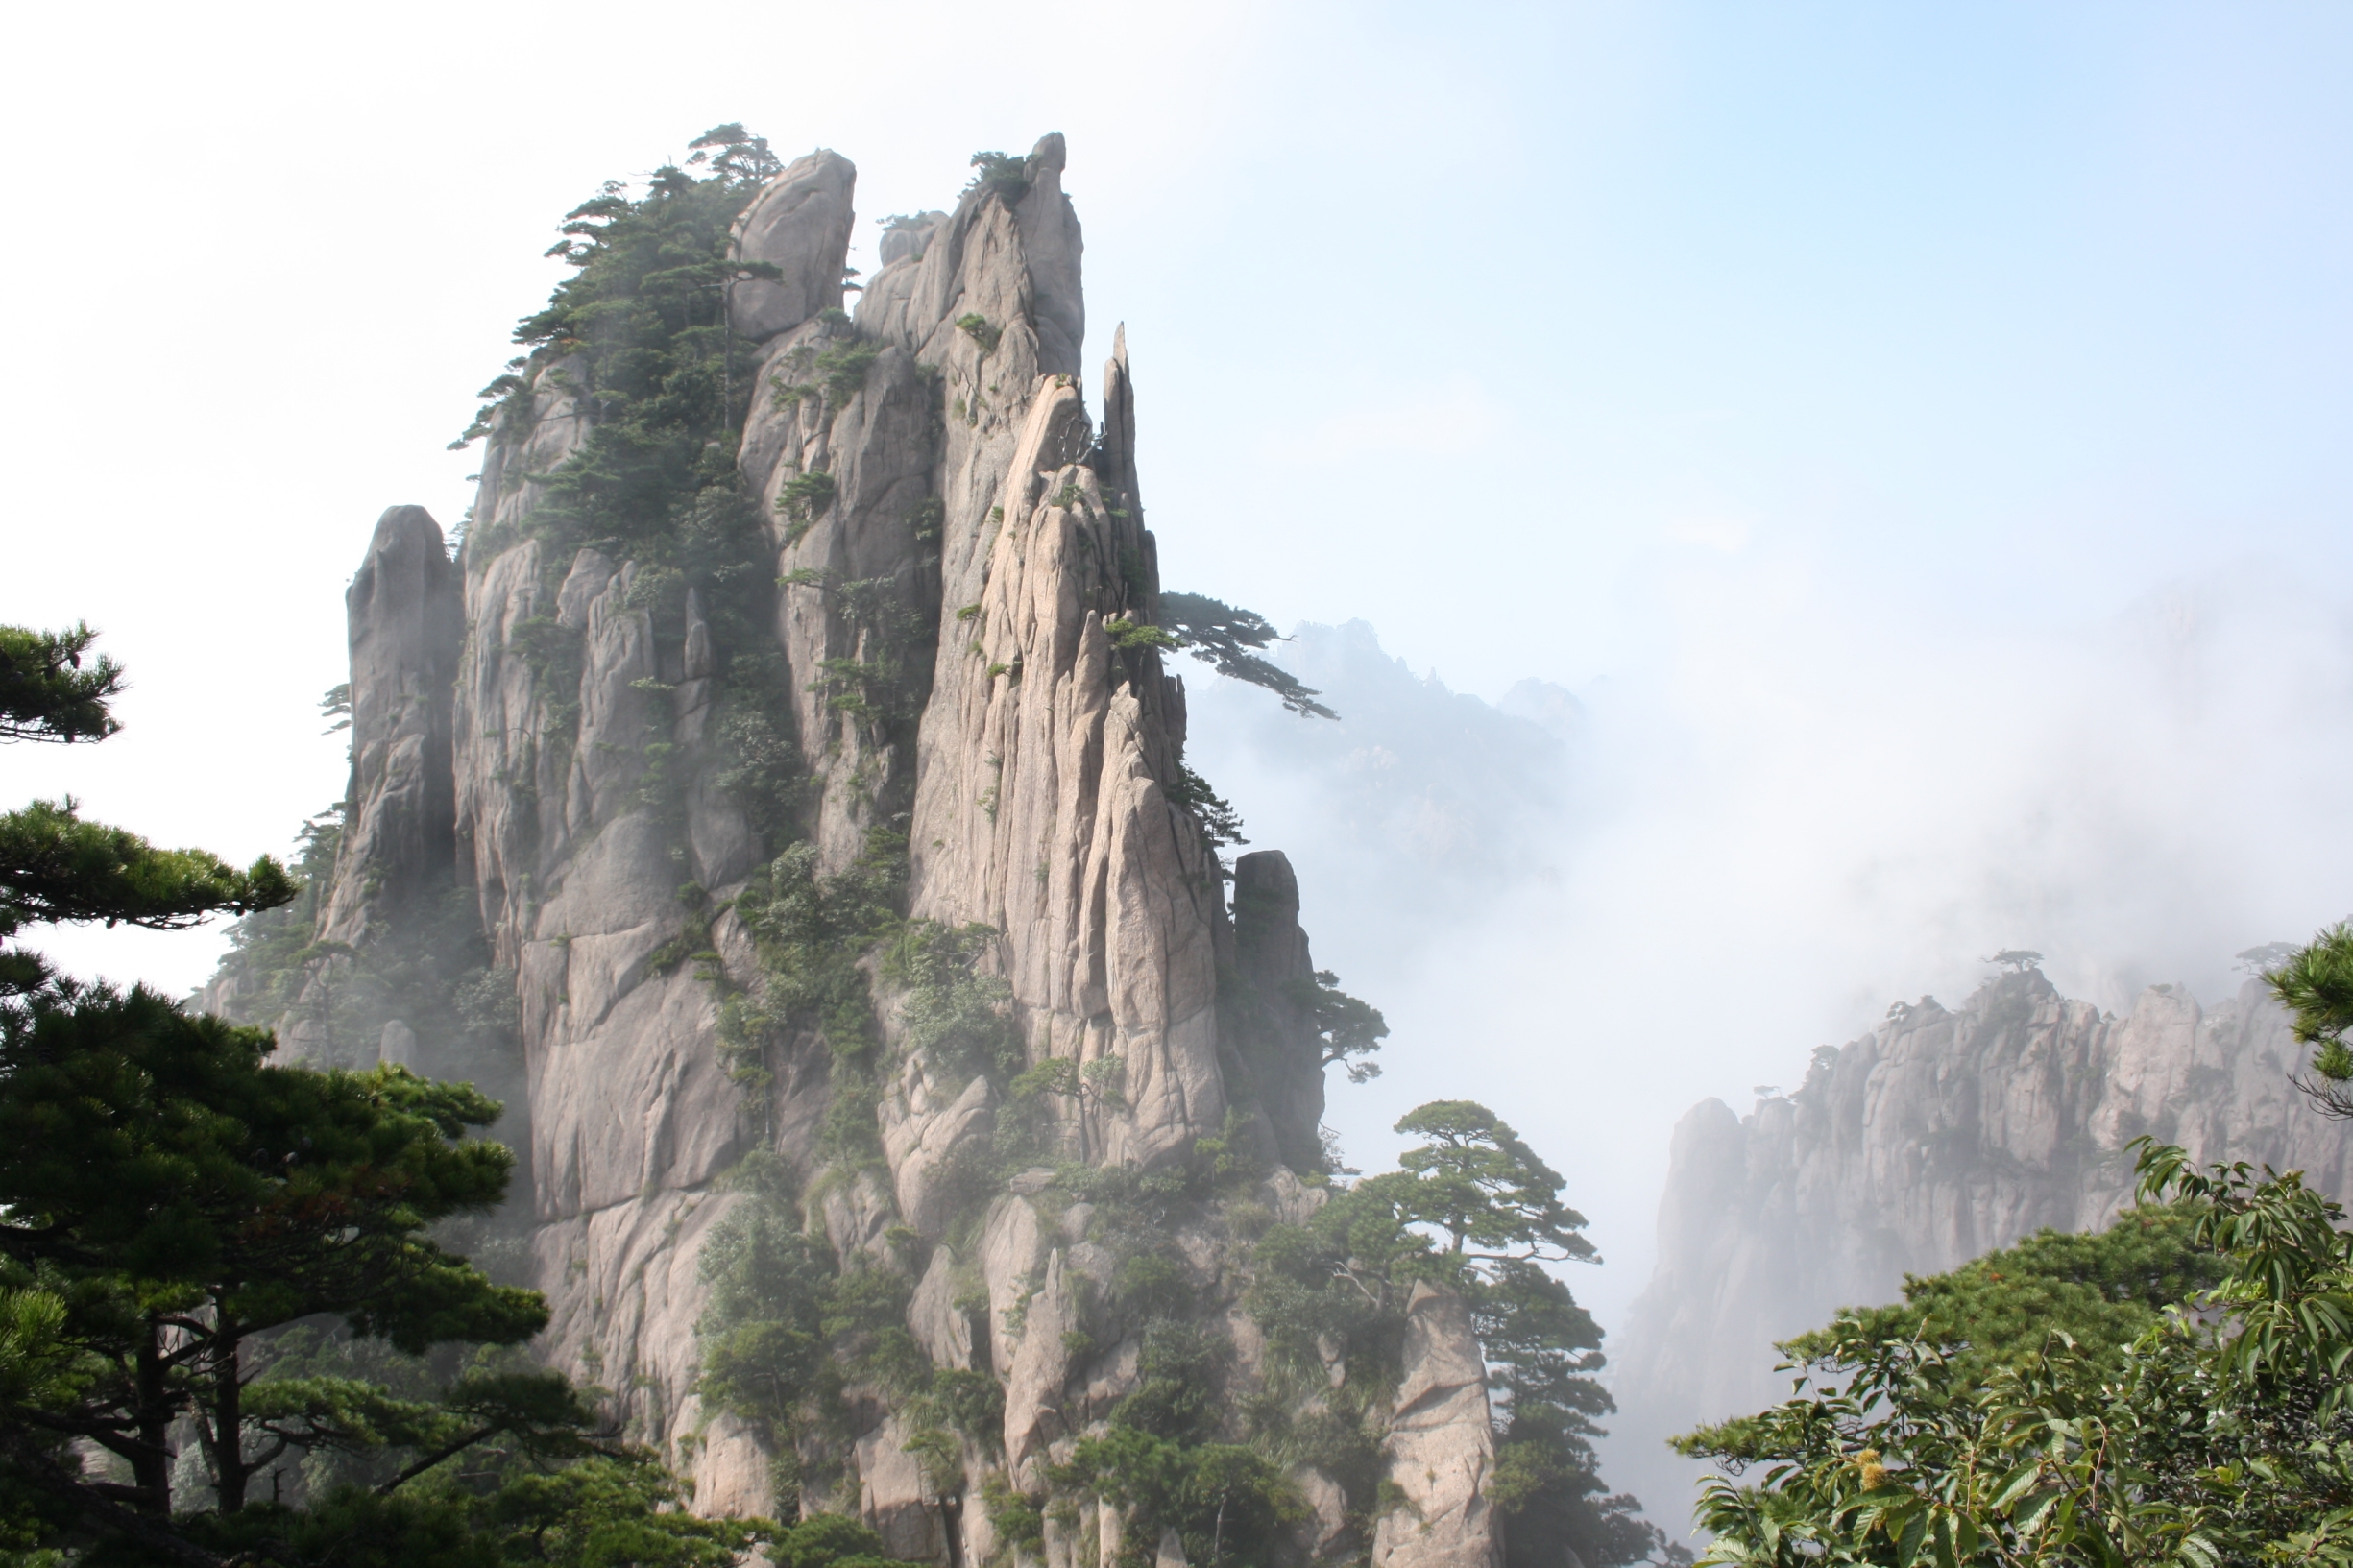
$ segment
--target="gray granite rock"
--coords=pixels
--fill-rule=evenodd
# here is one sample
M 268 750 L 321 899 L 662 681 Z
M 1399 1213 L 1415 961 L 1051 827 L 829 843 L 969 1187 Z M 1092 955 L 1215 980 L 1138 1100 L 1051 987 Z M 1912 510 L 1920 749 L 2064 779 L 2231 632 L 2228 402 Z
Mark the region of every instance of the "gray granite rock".
M 742 260 L 773 265 L 781 276 L 775 279 L 749 277 L 736 279 L 729 292 L 729 321 L 735 331 L 754 340 L 765 340 L 842 303 L 844 268 L 854 219 L 852 207 L 856 172 L 850 161 L 828 150 L 818 150 L 793 162 L 764 189 L 737 221 L 733 230 L 733 255 Z
M 1462 1297 L 1419 1282 L 1409 1298 L 1403 1373 L 1394 1400 L 1388 1447 L 1390 1480 L 1411 1506 L 1385 1511 L 1377 1521 L 1371 1557 L 1374 1568 L 1495 1568 L 1501 1561 L 1500 1541 L 1485 1490 L 1495 1456 L 1483 1362 Z
M 443 883 L 455 868 L 455 853 L 450 690 L 465 632 L 460 570 L 449 559 L 441 530 L 425 508 L 400 505 L 384 512 L 347 592 L 352 706 L 349 820 L 321 929 L 323 939 L 350 944 L 363 936 L 369 922 L 408 897 Z
M 935 1367 L 990 1371 L 1006 1386 L 1003 1452 L 965 1440 L 968 1484 L 1000 1461 L 1029 1484 L 1138 1386 L 1141 1339 L 1105 1312 L 1119 1273 L 1094 1204 L 1066 1201 L 1060 1163 L 1177 1168 L 1226 1122 L 1219 968 L 1238 958 L 1218 869 L 1189 810 L 1170 797 L 1185 745 L 1184 689 L 1151 648 L 1117 645 L 1157 613 L 1157 554 L 1136 493 L 1134 388 L 1123 331 L 1105 367 L 1101 440 L 1076 383 L 1084 332 L 1080 236 L 1057 135 L 1031 153 L 1019 195 L 977 191 L 886 239 L 853 325 L 837 314 L 856 171 L 831 152 L 799 159 L 755 198 L 734 229 L 735 253 L 781 274 L 734 285 L 729 318 L 751 396 L 737 464 L 764 513 L 778 587 L 771 647 L 728 670 L 712 608 L 652 562 L 610 546 L 559 553 L 534 531 L 550 473 L 579 450 L 599 413 L 580 357 L 543 364 L 494 423 L 461 562 L 414 508 L 387 513 L 352 591 L 356 807 L 327 906 L 334 929 L 365 941 L 384 900 L 431 869 L 471 888 L 494 966 L 514 975 L 523 1063 L 518 1109 L 536 1277 L 552 1309 L 544 1353 L 606 1390 L 621 1427 L 691 1474 L 699 1511 L 765 1511 L 780 1469 L 760 1435 L 695 1394 L 704 1242 L 749 1196 L 723 1178 L 744 1153 L 765 1148 L 801 1183 L 805 1218 L 846 1266 L 902 1272 L 910 1291 L 909 1331 Z M 751 697 L 778 712 L 807 776 L 803 828 L 827 877 L 850 867 L 881 831 L 907 834 L 912 916 L 998 933 L 980 957 L 1031 1065 L 1062 1059 L 1091 1070 L 1084 1093 L 1045 1095 L 1049 1149 L 975 1213 L 970 1173 L 994 1165 L 1003 1089 L 915 1049 L 886 965 L 872 963 L 881 1033 L 874 1159 L 827 1167 L 817 1150 L 838 1113 L 834 1047 L 806 1027 L 768 1049 L 769 1093 L 755 1113 L 721 1063 L 720 1003 L 767 983 L 735 896 L 773 854 L 721 783 L 730 702 Z M 916 1429 L 884 1389 L 852 1389 L 839 1484 L 809 1499 L 863 1512 L 898 1556 L 979 1564 L 1007 1555 L 978 1497 L 941 1499 L 907 1444 Z M 1241 1390 L 1267 1375 L 1228 1231 L 1210 1221 L 1171 1234 Z M 1280 989 L 1309 972 L 1286 861 L 1255 856 L 1244 886 L 1271 892 L 1243 960 L 1257 984 Z M 1484 1393 L 1452 1384 L 1439 1405 L 1404 1412 L 1398 1441 L 1449 1478 L 1477 1459 L 1455 1416 Z M 1279 1107 L 1262 1146 L 1311 1150 L 1321 1077 L 1295 1049 L 1263 1082 Z M 1049 1557 L 1091 1566 L 1122 1548 L 1120 1510 L 1087 1499 L 1048 1526 Z M 1418 1377 L 1462 1353 L 1440 1309 L 1417 1310 Z M 1303 1220 L 1323 1194 L 1277 1169 L 1259 1207 Z M 838 698 L 855 669 L 888 669 L 892 712 Z M 1468 1540 L 1468 1504 L 1420 1482 L 1454 1536 Z M 682 784 L 658 798 L 645 787 L 654 757 Z M 414 1040 L 386 1026 L 377 1053 L 404 1060 Z M 1302 1471 L 1322 1519 L 1333 1486 Z

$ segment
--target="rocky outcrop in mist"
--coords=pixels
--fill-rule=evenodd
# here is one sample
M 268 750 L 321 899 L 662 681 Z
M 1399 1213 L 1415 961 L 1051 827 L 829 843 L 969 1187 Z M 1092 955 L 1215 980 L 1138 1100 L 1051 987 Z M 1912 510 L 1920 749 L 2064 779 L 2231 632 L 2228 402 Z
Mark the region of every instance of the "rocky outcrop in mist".
M 1660 1211 L 1658 1261 L 1616 1356 L 1618 1461 L 1659 1499 L 1687 1494 L 1696 1471 L 1657 1445 L 1703 1422 L 1760 1409 L 1788 1393 L 1773 1343 L 1827 1322 L 1840 1307 L 1896 1300 L 1904 1275 L 1939 1273 L 2048 1227 L 2071 1232 L 2102 1226 L 2131 1195 L 2131 1140 L 2146 1134 L 2181 1145 L 2199 1162 L 2242 1160 L 2304 1170 L 2321 1192 L 2353 1192 L 2353 1131 L 2314 1112 L 2288 1079 L 2305 1052 L 2259 979 L 2212 1009 L 2172 984 L 2150 987 L 2122 1018 L 2061 996 L 2037 969 L 2001 975 L 1951 1011 L 1929 999 L 1895 1005 L 1874 1032 L 1842 1048 L 1818 1048 L 1799 1088 L 1760 1099 L 1746 1118 L 1713 1098 L 1695 1106 L 1674 1129 L 1670 1174 Z
M 726 523 L 710 482 L 653 544 L 567 546 L 567 463 L 582 458 L 611 405 L 591 395 L 585 344 L 553 339 L 508 380 L 457 559 L 420 508 L 387 511 L 350 591 L 353 778 L 340 839 L 303 947 L 271 971 L 257 938 L 226 966 L 205 1004 L 277 1025 L 289 1049 L 328 1064 L 393 1057 L 432 1074 L 513 1077 L 506 1136 L 525 1154 L 518 1270 L 549 1298 L 548 1360 L 601 1387 L 629 1430 L 691 1475 L 699 1510 L 766 1513 L 784 1497 L 864 1514 L 895 1556 L 947 1562 L 1107 1563 L 1126 1515 L 1088 1497 L 1035 1511 L 1052 1468 L 1155 1372 L 1127 1226 L 1153 1227 L 1151 1243 L 1229 1423 L 1280 1379 L 1246 1298 L 1249 1238 L 1320 1206 L 1323 1059 L 1297 993 L 1314 979 L 1289 863 L 1266 851 L 1235 866 L 1236 911 L 1185 790 L 1186 695 L 1149 636 L 1160 585 L 1134 464 L 1135 397 L 1124 340 L 1115 337 L 1095 422 L 1080 392 L 1080 231 L 1055 136 L 945 211 L 895 220 L 852 317 L 842 308 L 856 170 L 825 151 L 786 167 L 735 219 L 723 372 L 743 409 L 736 474 L 759 512 L 753 567 L 691 565 Z M 1394 1385 L 1363 1399 L 1379 1443 L 1380 1508 L 1302 1446 L 1287 1471 L 1311 1507 L 1301 1551 L 1399 1564 L 1492 1565 L 1503 1548 L 1480 1487 L 1495 1449 L 1477 1342 L 1458 1299 L 1415 1297 Z M 716 1235 L 734 1258 L 778 1202 L 822 1236 L 828 1265 L 887 1303 L 867 1365 L 910 1342 L 925 1387 L 958 1389 L 960 1415 L 895 1372 L 856 1372 L 816 1429 L 760 1424 L 705 1397 Z M 853 951 L 839 939 L 855 891 L 887 885 L 909 918 L 894 945 Z M 459 926 L 425 1005 L 370 963 Z M 1197 1204 L 1171 1199 L 1229 1167 L 1257 1174 Z M 1352 1375 L 1335 1353 L 1307 1407 L 1321 1411 Z M 871 1027 L 842 1010 L 850 991 L 873 997 Z M 1035 1163 L 1003 1181 L 989 1173 L 1025 1147 Z

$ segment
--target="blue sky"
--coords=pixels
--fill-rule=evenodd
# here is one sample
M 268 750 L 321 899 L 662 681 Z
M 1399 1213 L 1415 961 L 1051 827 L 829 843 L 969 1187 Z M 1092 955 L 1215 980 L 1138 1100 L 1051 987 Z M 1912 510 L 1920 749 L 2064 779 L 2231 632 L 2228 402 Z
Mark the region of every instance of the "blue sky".
M 1697 1096 L 1790 1078 L 1811 1045 L 1851 1036 L 1894 997 L 1966 991 L 1973 954 L 2022 942 L 2053 953 L 2053 978 L 2113 1006 L 2151 977 L 2223 987 L 2235 947 L 2302 933 L 2353 904 L 2353 832 L 2339 821 L 2353 733 L 2353 493 L 2345 436 L 2353 393 L 2353 11 L 2296 4 L 1389 6 L 1311 4 L 769 6 L 699 16 L 584 4 L 45 9 L 12 35 L 0 121 L 16 184 L 0 268 L 12 307 L 0 431 L 11 496 L 0 616 L 97 622 L 136 678 L 126 735 L 100 750 L 0 756 L 12 797 L 74 788 L 97 815 L 243 858 L 275 849 L 342 787 L 342 760 L 311 707 L 343 674 L 341 591 L 382 506 L 417 500 L 455 522 L 474 456 L 443 451 L 554 276 L 553 225 L 603 179 L 645 173 L 711 123 L 741 118 L 789 156 L 822 143 L 859 162 L 862 218 L 949 203 L 970 154 L 1064 131 L 1085 235 L 1091 361 L 1125 319 L 1140 385 L 1145 494 L 1170 584 L 1252 605 L 1279 622 L 1371 620 L 1390 652 L 1490 699 L 1525 675 L 1576 689 L 1597 717 L 1564 904 L 1516 914 L 1513 933 L 1431 932 L 1493 1026 L 1452 1041 L 1438 989 L 1412 990 L 1386 1096 L 1491 1093 L 1524 1106 L 1628 1272 L 1593 1289 L 1606 1306 L 1636 1289 L 1666 1126 Z M 185 987 L 208 969 L 219 936 L 110 932 L 52 943 L 70 962 Z M 1359 975 L 1337 936 L 1318 954 Z

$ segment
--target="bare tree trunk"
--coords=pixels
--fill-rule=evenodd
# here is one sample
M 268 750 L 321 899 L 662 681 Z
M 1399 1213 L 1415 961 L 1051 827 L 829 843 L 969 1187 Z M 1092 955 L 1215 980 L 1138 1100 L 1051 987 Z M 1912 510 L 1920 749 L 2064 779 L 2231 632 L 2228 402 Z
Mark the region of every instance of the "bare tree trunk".
M 142 1511 L 168 1519 L 171 1511 L 171 1455 L 168 1431 L 174 1412 L 162 1345 L 162 1326 L 150 1316 L 147 1334 L 137 1352 L 134 1370 L 137 1440 L 125 1451 L 138 1496 L 136 1505 Z
M 213 1351 L 216 1384 L 213 1393 L 212 1418 L 219 1509 L 224 1515 L 240 1511 L 244 1506 L 253 1467 L 247 1461 L 243 1447 L 240 1332 L 225 1316 L 218 1324 Z

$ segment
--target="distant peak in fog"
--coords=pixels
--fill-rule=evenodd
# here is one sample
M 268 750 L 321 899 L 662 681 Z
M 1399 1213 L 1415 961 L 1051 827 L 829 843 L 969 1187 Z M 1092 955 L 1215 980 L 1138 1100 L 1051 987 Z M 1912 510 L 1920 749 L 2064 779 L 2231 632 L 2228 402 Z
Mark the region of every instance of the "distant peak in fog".
M 1581 733 L 1587 715 L 1584 706 L 1568 689 L 1544 680 L 1525 678 L 1513 685 L 1497 707 L 1506 715 L 1538 725 L 1565 743 Z
M 1428 916 L 1470 895 L 1549 874 L 1546 853 L 1566 821 L 1570 766 L 1565 741 L 1581 707 L 1565 689 L 1539 681 L 1522 681 L 1500 707 L 1448 688 L 1436 674 L 1420 675 L 1382 647 L 1374 626 L 1355 619 L 1339 626 L 1302 624 L 1271 653 L 1275 663 L 1326 696 L 1343 716 L 1340 723 L 1306 725 L 1240 683 L 1215 678 L 1191 682 L 1191 753 L 1204 773 L 1241 808 L 1254 843 L 1283 848 L 1347 902 L 1394 909 L 1404 900 Z M 1392 941 L 1411 940 L 1415 933 L 1392 921 Z

